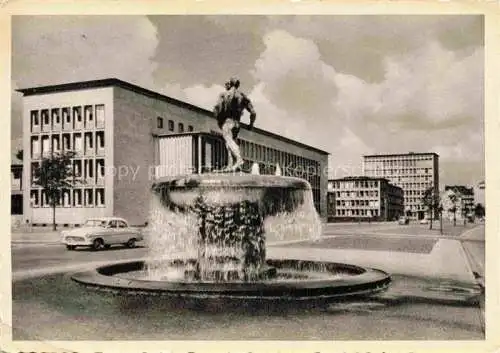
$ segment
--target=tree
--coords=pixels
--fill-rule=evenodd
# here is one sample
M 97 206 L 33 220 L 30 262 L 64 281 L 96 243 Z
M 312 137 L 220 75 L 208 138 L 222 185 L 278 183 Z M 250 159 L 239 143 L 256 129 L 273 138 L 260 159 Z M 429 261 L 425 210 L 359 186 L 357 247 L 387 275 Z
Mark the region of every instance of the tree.
M 426 189 L 423 196 L 422 203 L 427 209 L 429 213 L 430 217 L 430 224 L 429 229 L 432 229 L 433 224 L 434 214 L 439 211 L 440 205 L 440 198 L 438 193 L 436 192 L 434 187 L 429 187 L 431 188 Z
M 56 206 L 58 205 L 62 195 L 63 190 L 72 188 L 74 185 L 73 174 L 71 168 L 72 161 L 70 160 L 74 157 L 75 153 L 71 151 L 63 153 L 54 153 L 49 157 L 43 159 L 38 167 L 35 168 L 33 172 L 33 183 L 38 186 L 42 187 L 46 194 L 50 205 L 53 211 L 53 230 L 56 230 Z
M 479 218 L 483 218 L 485 214 L 485 210 L 484 206 L 481 203 L 477 203 L 474 208 L 474 215 Z
M 456 226 L 456 216 L 457 206 L 456 204 L 458 200 L 458 197 L 455 192 L 453 192 L 448 195 L 449 199 L 452 204 L 452 207 L 450 208 L 449 209 L 450 212 L 453 212 L 453 225 Z
M 18 150 L 16 153 L 16 158 L 20 160 L 21 161 L 23 161 L 23 150 L 21 149 L 22 150 Z

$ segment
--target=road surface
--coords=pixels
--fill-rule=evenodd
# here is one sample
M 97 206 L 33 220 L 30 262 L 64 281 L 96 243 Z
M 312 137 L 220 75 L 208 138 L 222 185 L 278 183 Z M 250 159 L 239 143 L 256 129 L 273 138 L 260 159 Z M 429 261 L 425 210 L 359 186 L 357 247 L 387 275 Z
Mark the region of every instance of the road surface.
M 239 313 L 217 307 L 217 312 L 203 311 L 187 311 L 180 308 L 165 308 L 160 304 L 142 298 L 138 301 L 124 301 L 123 296 L 111 297 L 90 292 L 74 284 L 65 273 L 79 270 L 83 266 L 111 261 L 141 258 L 147 255 L 148 249 L 143 247 L 132 249 L 118 247 L 96 252 L 84 248 L 70 251 L 47 236 L 15 236 L 12 247 L 13 295 L 12 314 L 15 339 L 60 340 L 130 340 L 146 339 L 153 340 L 194 340 L 198 339 L 219 340 L 274 340 L 278 339 L 315 340 L 423 340 L 484 339 L 484 327 L 480 308 L 476 305 L 464 304 L 444 304 L 430 300 L 407 300 L 403 297 L 383 297 L 379 300 L 366 300 L 350 303 L 335 303 L 326 309 L 283 313 L 262 312 L 254 311 Z M 395 224 L 351 225 L 325 225 L 323 245 L 334 249 L 357 249 L 394 251 L 400 253 L 428 254 L 440 236 L 423 225 L 400 226 Z M 464 245 L 473 259 L 481 264 L 481 251 L 484 247 L 484 227 L 468 227 L 464 236 Z M 393 287 L 411 285 L 417 283 L 415 279 L 395 278 Z M 460 238 L 458 227 L 455 234 L 446 236 Z M 299 244 L 304 250 L 308 252 L 306 244 Z

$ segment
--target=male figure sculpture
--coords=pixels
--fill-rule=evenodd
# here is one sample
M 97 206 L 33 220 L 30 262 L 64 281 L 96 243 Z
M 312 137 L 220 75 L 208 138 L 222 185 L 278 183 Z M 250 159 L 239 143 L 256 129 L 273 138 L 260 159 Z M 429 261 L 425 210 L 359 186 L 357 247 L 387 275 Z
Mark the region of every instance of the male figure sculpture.
M 222 132 L 228 152 L 228 166 L 223 170 L 228 172 L 238 170 L 243 165 L 243 160 L 236 140 L 240 129 L 239 125 L 242 114 L 245 109 L 250 113 L 250 122 L 249 127 L 251 130 L 256 119 L 256 114 L 251 102 L 245 94 L 239 91 L 240 81 L 233 77 L 225 85 L 226 91 L 220 94 L 218 101 L 214 108 L 214 115 L 218 122 L 218 125 Z M 235 160 L 234 165 L 232 160 Z

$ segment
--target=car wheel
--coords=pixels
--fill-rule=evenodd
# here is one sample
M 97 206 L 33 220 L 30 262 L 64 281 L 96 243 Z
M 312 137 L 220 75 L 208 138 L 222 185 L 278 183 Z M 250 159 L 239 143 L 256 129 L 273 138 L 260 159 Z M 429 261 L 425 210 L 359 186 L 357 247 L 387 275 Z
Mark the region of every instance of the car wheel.
M 96 250 L 100 250 L 104 245 L 104 243 L 102 239 L 95 239 L 92 244 L 92 249 L 96 251 Z
M 77 247 L 76 246 L 72 245 L 66 245 L 67 250 L 73 250 Z
M 136 244 L 136 239 L 133 238 L 129 240 L 128 241 L 126 244 L 127 247 L 130 248 L 134 248 Z
M 106 249 L 108 249 L 112 246 L 109 244 L 105 244 L 104 247 Z

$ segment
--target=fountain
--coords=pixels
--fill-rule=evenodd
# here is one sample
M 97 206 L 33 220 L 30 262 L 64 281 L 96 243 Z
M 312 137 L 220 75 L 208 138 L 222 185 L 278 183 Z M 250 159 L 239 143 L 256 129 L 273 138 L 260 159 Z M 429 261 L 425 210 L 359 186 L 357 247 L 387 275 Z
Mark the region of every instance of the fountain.
M 146 236 L 149 252 L 147 260 L 116 263 L 73 275 L 72 279 L 78 283 L 90 288 L 120 293 L 167 296 L 171 299 L 180 297 L 206 301 L 211 299 L 230 298 L 247 301 L 329 301 L 347 297 L 372 295 L 388 288 L 392 278 L 386 273 L 379 270 L 332 262 L 306 261 L 298 259 L 271 259 L 266 257 L 266 237 L 271 237 L 275 240 L 313 240 L 321 237 L 321 222 L 314 207 L 311 186 L 307 181 L 299 178 L 272 175 L 220 174 L 191 175 L 157 180 L 152 187 L 150 217 Z
M 344 264 L 293 259 L 267 259 L 266 254 L 266 237 L 293 239 L 318 239 L 321 235 L 321 223 L 314 207 L 311 185 L 304 179 L 282 176 L 278 165 L 275 175 L 259 175 L 259 165 L 254 163 L 251 174 L 235 172 L 244 165 L 237 142 L 238 126 L 243 110 L 249 110 L 251 129 L 257 116 L 250 101 L 239 89 L 240 80 L 233 76 L 225 85 L 226 89 L 219 97 L 213 111 L 229 152 L 230 165 L 224 168 L 225 173 L 190 175 L 156 180 L 152 187 L 149 227 L 147 238 L 150 254 L 146 261 L 124 262 L 73 275 L 72 280 L 89 287 L 134 294 L 139 293 L 195 298 L 206 300 L 216 298 L 235 298 L 247 301 L 258 300 L 328 300 L 341 297 L 371 294 L 387 288 L 392 279 L 382 271 Z

